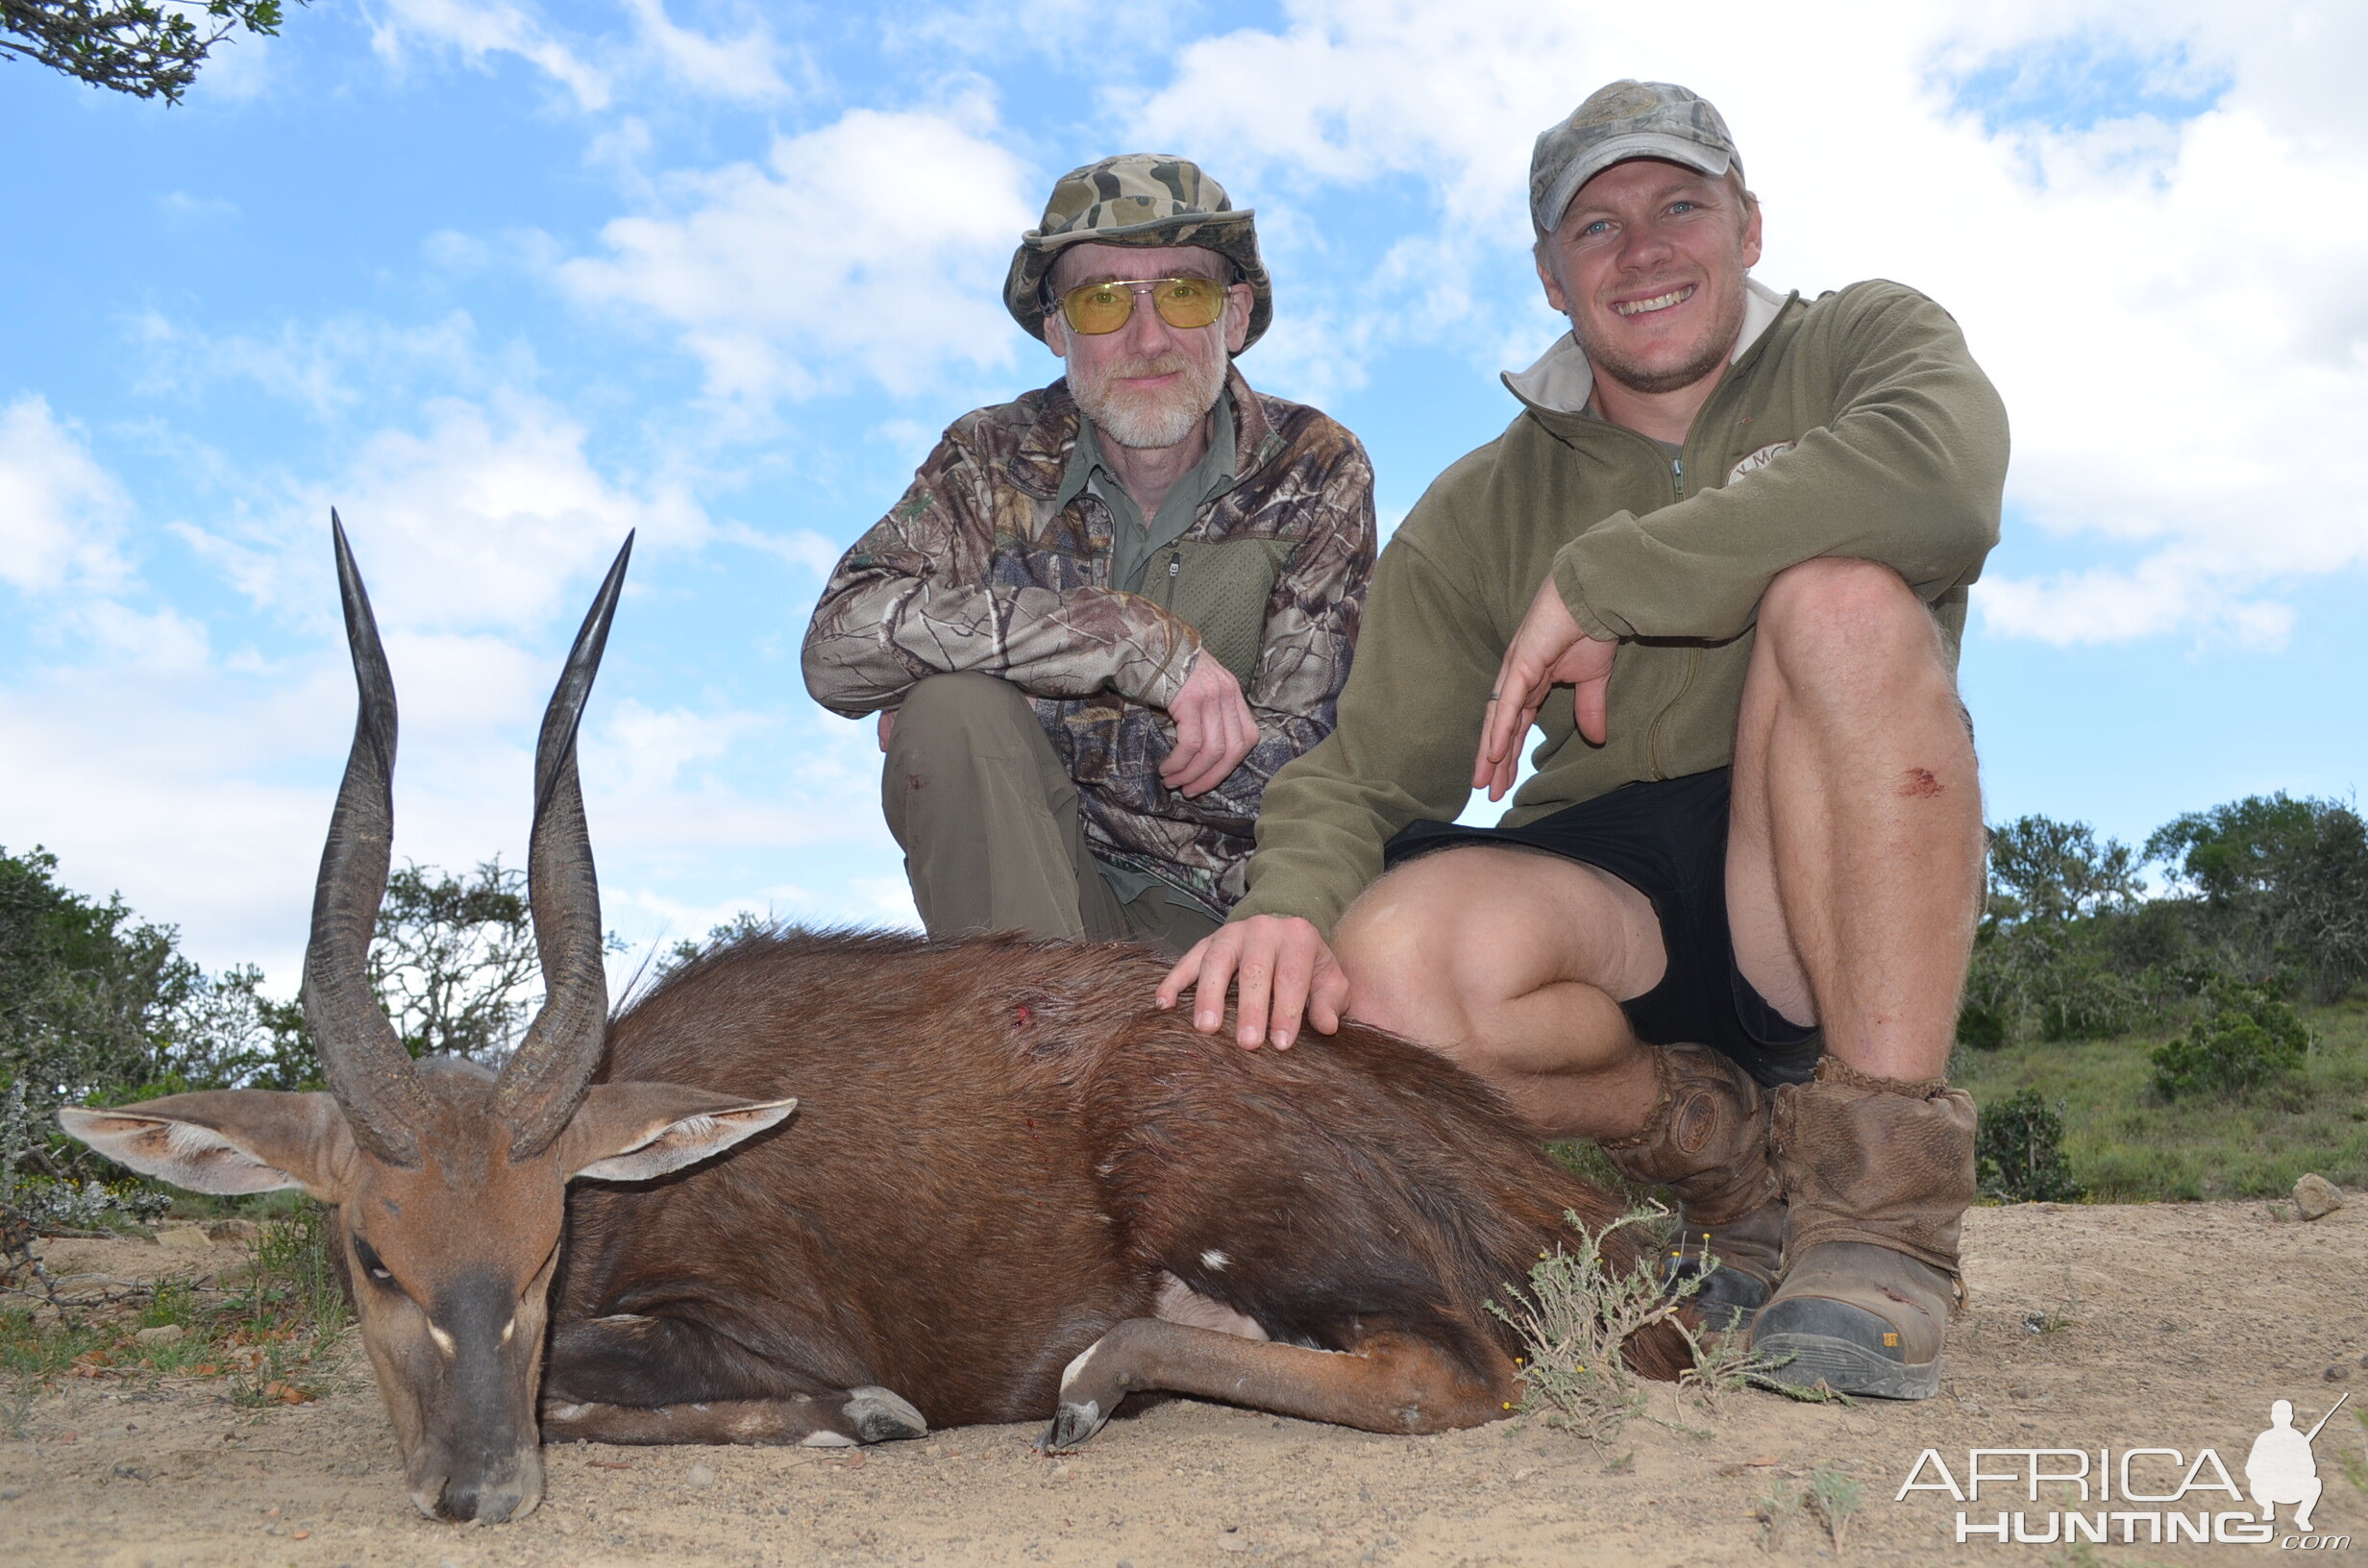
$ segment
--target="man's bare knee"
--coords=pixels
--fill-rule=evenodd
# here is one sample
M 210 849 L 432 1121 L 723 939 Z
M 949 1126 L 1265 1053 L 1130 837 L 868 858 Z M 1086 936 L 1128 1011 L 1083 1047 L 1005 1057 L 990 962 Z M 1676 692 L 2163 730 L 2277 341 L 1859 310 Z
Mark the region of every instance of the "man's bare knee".
M 1349 980 L 1353 1013 L 1359 1019 L 1417 1039 L 1432 1039 L 1451 1031 L 1443 1027 L 1446 1013 L 1461 1013 L 1450 958 L 1456 940 L 1457 914 L 1447 899 L 1423 897 L 1425 877 L 1413 877 L 1411 868 L 1387 874 L 1367 890 L 1343 917 L 1331 938 L 1335 955 Z
M 1778 575 L 1762 598 L 1758 636 L 1788 676 L 1845 672 L 1856 683 L 1872 676 L 1949 678 L 1936 621 L 1897 572 L 1883 563 L 1833 556 L 1803 562 Z
M 1604 946 L 1616 946 L 1613 928 L 1626 923 L 1598 872 L 1553 857 L 1513 847 L 1474 845 L 1439 851 L 1393 871 L 1373 884 L 1344 915 L 1334 935 L 1335 951 L 1349 979 L 1352 1016 L 1456 1054 L 1488 1033 L 1502 1009 L 1551 984 L 1575 980 L 1600 985 Z M 1657 954 L 1646 965 L 1658 971 Z
M 1821 557 L 1797 564 L 1776 575 L 1763 597 L 1759 618 L 1762 630 L 1781 636 L 1808 635 L 1838 626 L 1887 626 L 1903 623 L 1922 629 L 1934 626 L 1930 613 L 1897 572 L 1886 564 L 1853 557 Z

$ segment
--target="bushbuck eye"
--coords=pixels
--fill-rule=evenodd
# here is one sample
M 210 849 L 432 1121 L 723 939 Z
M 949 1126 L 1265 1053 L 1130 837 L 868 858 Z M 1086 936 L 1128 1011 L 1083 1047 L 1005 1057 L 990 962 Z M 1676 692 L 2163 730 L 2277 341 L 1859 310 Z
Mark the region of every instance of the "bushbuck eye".
M 376 1284 L 392 1287 L 395 1278 L 375 1250 L 362 1238 L 358 1236 L 352 1238 L 358 1260 L 367 1276 Z

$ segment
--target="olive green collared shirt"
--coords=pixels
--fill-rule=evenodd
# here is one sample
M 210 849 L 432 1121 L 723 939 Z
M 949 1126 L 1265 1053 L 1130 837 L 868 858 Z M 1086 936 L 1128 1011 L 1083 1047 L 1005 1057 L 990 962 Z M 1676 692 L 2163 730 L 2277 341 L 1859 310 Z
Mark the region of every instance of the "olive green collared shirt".
M 1126 592 L 1141 593 L 1149 560 L 1157 551 L 1181 537 L 1201 506 L 1235 483 L 1236 435 L 1231 389 L 1222 390 L 1213 407 L 1214 422 L 1206 453 L 1195 467 L 1177 479 L 1147 525 L 1136 502 L 1102 457 L 1097 428 L 1080 410 L 1079 431 L 1068 470 L 1051 504 L 1056 512 L 1089 488 L 1109 508 L 1115 524 L 1110 584 Z
M 1051 505 L 1057 512 L 1088 489 L 1108 507 L 1115 523 L 1110 585 L 1140 594 L 1152 555 L 1183 535 L 1203 504 L 1235 483 L 1236 431 L 1230 388 L 1222 389 L 1212 410 L 1214 417 L 1208 448 L 1200 461 L 1177 479 L 1147 525 L 1138 503 L 1101 455 L 1097 426 L 1080 408 L 1078 435 L 1068 471 Z M 1154 876 L 1097 857 L 1096 865 L 1121 903 L 1131 903 L 1155 889 L 1167 893 L 1171 901 L 1191 909 L 1199 906 Z

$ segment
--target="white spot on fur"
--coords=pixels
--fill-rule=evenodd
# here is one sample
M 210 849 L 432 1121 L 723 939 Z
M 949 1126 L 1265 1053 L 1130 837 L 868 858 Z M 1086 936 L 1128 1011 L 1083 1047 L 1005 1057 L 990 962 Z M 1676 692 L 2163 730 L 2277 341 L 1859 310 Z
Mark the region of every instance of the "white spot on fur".
M 625 1313 L 615 1313 L 600 1318 L 595 1321 L 609 1323 L 633 1324 L 649 1322 L 650 1318 L 644 1314 Z
M 449 1333 L 432 1322 L 429 1326 L 429 1333 L 431 1337 L 440 1351 L 449 1359 L 456 1356 L 456 1343 Z
M 1203 1266 L 1215 1272 L 1223 1270 L 1232 1262 L 1224 1252 L 1215 1249 L 1206 1249 L 1199 1256 L 1199 1260 Z
M 514 1316 L 506 1323 L 500 1336 L 500 1344 L 506 1346 L 513 1340 L 516 1326 L 516 1320 Z
M 857 1447 L 855 1439 L 835 1432 L 820 1430 L 802 1440 L 800 1446 L 818 1448 Z
M 565 1421 L 578 1419 L 591 1412 L 596 1407 L 589 1404 L 572 1404 L 563 1406 L 553 1407 L 549 1412 L 550 1418 Z

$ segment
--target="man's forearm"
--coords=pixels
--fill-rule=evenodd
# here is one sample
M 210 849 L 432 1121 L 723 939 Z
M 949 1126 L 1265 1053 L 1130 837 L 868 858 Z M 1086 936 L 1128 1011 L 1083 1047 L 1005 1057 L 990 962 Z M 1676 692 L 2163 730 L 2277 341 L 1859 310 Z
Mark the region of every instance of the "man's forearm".
M 917 575 L 876 573 L 834 585 L 824 599 L 805 641 L 802 663 L 808 689 L 821 704 L 851 717 L 896 703 L 914 683 L 934 674 L 977 673 L 999 675 L 1035 696 L 1076 698 L 1106 690 L 1162 709 L 1172 700 L 1198 648 L 1197 636 L 1184 623 L 1141 597 L 1098 587 L 1062 591 L 1006 584 L 946 585 Z
M 1614 640 L 1643 636 L 1727 640 L 1749 628 L 1762 594 L 1778 574 L 1807 559 L 1829 556 L 1869 559 L 1891 567 L 1928 601 L 1973 579 L 1996 539 L 2007 453 L 2004 406 L 1940 306 L 1893 285 L 1893 294 L 1819 354 L 1843 364 L 1830 419 L 1805 430 L 1755 472 L 1648 513 L 1616 515 L 1574 538 L 1556 554 L 1553 576 L 1573 617 L 1589 636 Z

